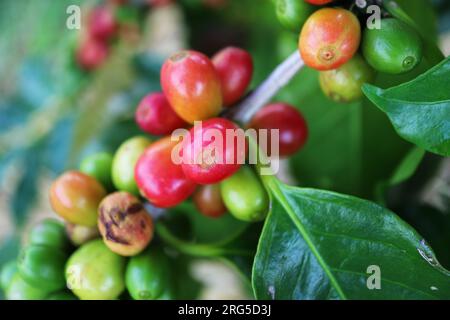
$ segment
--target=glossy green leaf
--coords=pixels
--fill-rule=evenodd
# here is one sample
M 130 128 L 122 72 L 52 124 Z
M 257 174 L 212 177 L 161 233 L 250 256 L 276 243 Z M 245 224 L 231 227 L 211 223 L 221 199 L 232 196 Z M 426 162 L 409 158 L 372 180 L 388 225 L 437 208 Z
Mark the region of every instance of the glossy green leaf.
M 384 195 L 388 188 L 392 187 L 404 182 L 413 176 L 416 171 L 421 163 L 426 153 L 425 150 L 418 147 L 413 147 L 410 151 L 404 158 L 397 168 L 394 171 L 390 178 L 386 180 L 379 183 L 376 190 L 377 195 L 377 199 L 380 203 L 384 203 Z
M 265 178 L 266 184 L 272 194 L 272 209 L 266 221 L 258 248 L 253 270 L 253 285 L 256 297 L 260 299 L 450 299 L 450 273 L 440 266 L 431 250 L 422 237 L 393 213 L 373 203 L 353 197 L 326 191 L 288 187 L 271 178 Z M 368 268 L 374 265 L 380 267 L 381 289 L 368 289 L 367 283 L 372 274 Z
M 363 90 L 366 96 L 384 112 L 386 113 L 399 135 L 405 139 L 431 152 L 445 156 L 450 156 L 450 83 L 448 80 L 450 77 L 450 58 L 448 58 L 441 63 L 418 77 L 412 81 L 385 90 L 368 84 L 364 85 Z

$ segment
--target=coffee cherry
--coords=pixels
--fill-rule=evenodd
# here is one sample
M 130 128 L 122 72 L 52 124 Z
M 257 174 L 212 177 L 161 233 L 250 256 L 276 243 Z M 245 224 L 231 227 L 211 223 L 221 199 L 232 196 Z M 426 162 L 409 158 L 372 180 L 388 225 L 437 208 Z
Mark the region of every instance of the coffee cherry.
M 118 190 L 131 193 L 135 195 L 139 195 L 139 190 L 134 178 L 135 167 L 138 160 L 145 150 L 151 143 L 151 140 L 142 136 L 137 136 L 129 139 L 122 143 L 121 145 L 115 153 L 112 165 L 112 179 L 115 186 Z
M 308 135 L 308 129 L 307 124 L 301 113 L 292 106 L 285 103 L 274 103 L 266 106 L 257 112 L 251 121 L 249 127 L 255 129 L 259 138 L 259 130 L 264 129 L 268 130 L 267 135 L 268 139 L 266 145 L 268 155 L 272 155 L 271 144 L 272 146 L 271 133 L 271 129 L 279 129 L 279 155 L 283 157 L 291 155 L 298 151 L 306 142 Z
M 34 244 L 25 247 L 20 254 L 18 261 L 18 267 L 21 277 L 31 285 L 42 290 L 49 292 L 55 291 L 63 288 L 65 284 L 64 272 L 64 268 L 67 257 L 65 253 L 58 248 L 46 246 L 47 245 L 34 245 Z
M 303 0 L 311 4 L 316 5 L 322 5 L 330 3 L 334 1 L 335 0 Z
M 199 184 L 211 184 L 219 182 L 235 173 L 245 161 L 246 146 L 244 136 L 239 140 L 238 133 L 238 127 L 232 122 L 223 118 L 214 118 L 202 122 L 201 125 L 196 125 L 190 130 L 189 134 L 184 137 L 182 145 L 183 159 L 182 168 L 187 178 Z
M 89 227 L 70 223 L 66 223 L 66 233 L 69 239 L 73 245 L 78 246 L 79 246 L 91 240 L 99 237 L 100 236 L 99 231 L 97 226 L 93 227 Z
M 80 165 L 80 171 L 94 178 L 104 186 L 106 190 L 111 190 L 113 187 L 111 173 L 112 167 L 113 155 L 109 153 L 104 152 L 100 152 L 91 155 L 83 159 Z
M 106 192 L 102 185 L 93 178 L 77 171 L 69 171 L 60 176 L 52 185 L 50 191 L 50 202 L 55 212 L 66 220 L 72 223 L 88 226 L 95 226 L 97 222 L 97 209 L 100 202 L 106 195 Z
M 114 14 L 109 7 L 105 6 L 98 6 L 92 10 L 88 18 L 88 31 L 91 36 L 96 39 L 102 41 L 108 40 L 110 38 L 116 33 L 118 26 Z
M 176 113 L 187 122 L 192 123 L 197 120 L 203 120 L 217 116 L 222 107 L 222 98 L 220 80 L 210 59 L 201 53 L 194 51 L 182 51 L 173 55 L 164 63 L 161 73 L 161 84 L 165 95 Z
M 419 36 L 413 28 L 401 21 L 393 18 L 381 20 L 381 29 L 366 29 L 363 37 L 362 48 L 363 54 L 368 63 L 377 71 L 390 74 L 401 74 L 409 71 L 419 64 L 422 58 L 422 42 Z
M 126 259 L 116 254 L 106 247 L 102 240 L 94 240 L 85 244 L 74 252 L 67 262 L 65 272 L 67 283 L 67 287 L 79 298 L 83 300 L 110 300 L 117 299 L 125 288 L 124 277 Z
M 185 121 L 179 117 L 171 107 L 163 93 L 154 93 L 148 95 L 142 99 L 136 111 L 135 118 L 137 123 L 142 130 L 153 135 L 167 135 L 172 133 L 176 129 L 184 127 L 187 125 Z
M 189 180 L 184 174 L 180 164 L 176 164 L 172 158 L 172 152 L 179 142 L 175 141 L 171 141 L 171 137 L 166 137 L 149 146 L 138 160 L 135 170 L 135 178 L 141 194 L 150 201 L 153 205 L 164 208 L 174 206 L 185 200 L 195 191 L 196 185 L 193 181 Z
M 315 11 L 315 7 L 308 3 L 303 0 L 277 0 L 276 5 L 276 11 L 277 17 L 281 24 L 286 28 L 294 32 L 298 33 L 301 31 L 302 27 L 310 15 Z
M 106 44 L 94 39 L 89 38 L 82 42 L 76 53 L 76 59 L 79 66 L 83 69 L 87 71 L 91 71 L 99 67 L 107 58 L 109 50 Z
M 375 75 L 374 71 L 360 55 L 355 55 L 352 59 L 337 69 L 333 70 L 320 72 L 320 83 L 322 90 L 325 94 L 327 96 L 334 101 L 339 102 L 348 103 L 356 101 L 363 97 L 363 93 L 361 89 L 362 85 L 372 81 Z
M 125 278 L 127 288 L 131 296 L 135 300 L 151 300 L 158 299 L 164 292 L 169 285 L 170 287 L 171 278 L 170 269 L 171 271 L 170 261 L 160 248 L 149 247 L 145 251 L 138 255 L 131 258 L 127 266 Z
M 361 33 L 361 27 L 359 22 L 355 15 L 348 10 L 337 8 L 324 8 L 317 11 L 310 16 L 306 22 L 302 30 L 299 41 L 299 48 L 302 58 L 309 67 L 319 70 L 329 70 L 337 68 L 352 58 L 358 49 L 360 43 Z
M 35 287 L 31 285 L 26 281 L 22 278 L 18 271 L 16 272 L 12 278 L 10 283 L 8 287 L 5 292 L 6 299 L 11 300 L 41 300 L 45 299 L 48 294 L 48 292 L 38 287 Z
M 246 51 L 242 49 L 234 47 L 227 47 L 214 55 L 212 61 L 221 81 L 221 86 L 224 106 L 230 106 L 238 101 L 242 97 L 251 81 L 253 72 L 253 63 L 251 55 Z
M 28 240 L 28 244 L 33 245 L 42 245 L 57 248 L 62 250 L 66 250 L 69 246 L 69 242 L 67 237 L 63 223 L 55 219 L 48 218 L 43 220 L 36 225 L 32 228 L 29 234 Z
M 112 251 L 123 256 L 132 256 L 137 254 L 145 248 L 153 237 L 153 223 L 151 218 L 144 208 L 141 202 L 134 196 L 125 192 L 116 192 L 104 198 L 99 207 L 98 227 L 105 243 Z
M 46 300 L 78 300 L 78 299 L 71 291 L 67 290 L 63 290 L 49 294 L 46 298 Z
M 193 196 L 193 200 L 196 207 L 203 215 L 213 218 L 217 218 L 223 215 L 227 210 L 223 202 L 222 197 L 220 191 L 220 184 L 213 184 L 199 187 L 196 191 Z
M 236 218 L 240 220 L 252 222 L 259 221 L 265 218 L 267 214 L 269 205 L 269 199 L 267 193 L 259 179 L 250 167 L 243 166 L 236 174 L 220 183 L 222 198 L 229 212 Z

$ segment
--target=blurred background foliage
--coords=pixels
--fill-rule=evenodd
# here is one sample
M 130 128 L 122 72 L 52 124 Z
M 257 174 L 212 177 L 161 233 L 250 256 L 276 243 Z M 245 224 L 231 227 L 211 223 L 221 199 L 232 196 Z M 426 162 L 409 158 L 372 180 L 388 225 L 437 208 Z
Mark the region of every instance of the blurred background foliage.
M 170 49 L 185 46 L 211 54 L 228 45 L 242 46 L 254 56 L 255 71 L 252 87 L 256 86 L 284 59 L 296 49 L 297 35 L 283 30 L 277 20 L 272 0 L 231 0 L 223 7 L 214 9 L 201 6 L 199 0 L 181 0 L 177 5 L 152 11 L 145 8 L 141 0 L 132 1 L 136 6 L 119 11 L 120 18 L 140 26 L 142 33 L 136 39 L 125 31 L 115 43 L 108 61 L 93 73 L 82 72 L 74 62 L 74 52 L 79 36 L 79 31 L 66 29 L 67 5 L 80 4 L 83 14 L 99 1 L 63 0 L 18 1 L 2 0 L 0 4 L 0 132 L 0 265 L 17 253 L 19 237 L 31 216 L 46 198 L 48 183 L 65 169 L 76 168 L 84 156 L 96 151 L 114 151 L 123 140 L 140 132 L 132 120 L 137 103 L 147 92 L 159 90 L 159 68 Z M 300 109 L 309 123 L 311 135 L 306 147 L 286 164 L 290 180 L 301 186 L 315 187 L 355 195 L 383 203 L 398 213 L 427 238 L 437 253 L 443 265 L 450 266 L 449 178 L 441 157 L 416 152 L 412 145 L 398 137 L 385 115 L 367 101 L 346 105 L 332 103 L 320 92 L 316 71 L 305 69 L 296 76 L 290 85 L 281 91 L 276 99 L 291 103 Z M 446 0 L 399 0 L 406 10 L 434 38 L 450 31 L 450 2 Z M 423 64 L 415 73 L 399 77 L 380 77 L 376 84 L 385 87 L 410 79 L 430 66 Z M 196 224 L 195 230 L 205 231 Z

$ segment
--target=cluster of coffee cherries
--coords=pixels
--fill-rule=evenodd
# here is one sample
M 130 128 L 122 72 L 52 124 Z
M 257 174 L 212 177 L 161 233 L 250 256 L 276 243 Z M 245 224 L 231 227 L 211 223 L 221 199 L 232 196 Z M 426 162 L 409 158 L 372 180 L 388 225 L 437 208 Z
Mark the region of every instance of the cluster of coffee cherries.
M 121 10 L 126 6 L 132 6 L 131 1 L 123 0 L 110 0 L 101 3 L 89 10 L 81 31 L 79 43 L 76 49 L 75 59 L 79 67 L 86 71 L 93 71 L 100 67 L 107 59 L 110 53 L 113 44 L 120 34 L 136 32 L 138 27 L 125 22 L 118 19 Z M 140 4 L 140 8 L 145 9 L 165 6 L 171 4 L 174 0 L 143 0 Z
M 99 67 L 108 57 L 110 50 L 111 42 L 117 34 L 119 27 L 115 14 L 116 5 L 103 4 L 95 7 L 89 12 L 86 23 L 88 25 L 83 30 L 80 42 L 76 50 L 76 61 L 80 68 L 87 71 L 92 71 Z
M 114 155 L 105 153 L 95 154 L 83 160 L 79 171 L 66 172 L 55 181 L 50 192 L 50 199 L 55 212 L 71 223 L 98 227 L 106 243 L 114 252 L 124 255 L 133 255 L 145 248 L 152 236 L 153 227 L 151 218 L 145 214 L 140 197 L 156 207 L 167 208 L 176 206 L 191 197 L 201 213 L 210 217 L 219 217 L 228 211 L 239 220 L 258 221 L 265 217 L 268 207 L 268 198 L 262 185 L 250 166 L 244 165 L 248 150 L 245 138 L 243 146 L 239 141 L 238 124 L 220 115 L 225 110 L 231 108 L 246 95 L 253 73 L 253 63 L 251 55 L 241 48 L 228 47 L 215 54 L 211 59 L 200 52 L 188 50 L 175 53 L 166 60 L 161 69 L 161 80 L 162 92 L 153 92 L 142 98 L 136 110 L 135 119 L 141 129 L 152 136 L 136 136 L 124 141 Z M 297 152 L 306 142 L 308 131 L 305 119 L 297 109 L 285 103 L 271 103 L 257 112 L 245 128 L 253 128 L 257 132 L 265 128 L 269 139 L 271 130 L 277 130 L 279 138 L 278 151 L 280 157 L 287 157 Z M 266 151 L 271 152 L 272 141 L 268 141 Z M 217 148 L 216 138 L 224 142 Z M 178 154 L 180 161 L 174 159 Z M 117 191 L 107 195 L 110 190 Z M 180 135 L 174 134 L 181 129 Z
M 400 74 L 408 72 L 415 68 L 422 60 L 422 41 L 417 32 L 407 24 L 395 18 L 387 16 L 368 18 L 364 10 L 352 3 L 353 12 L 345 8 L 335 6 L 340 2 L 333 0 L 276 0 L 276 9 L 279 20 L 287 28 L 300 34 L 298 46 L 301 55 L 306 65 L 320 72 L 319 78 L 321 87 L 326 96 L 337 102 L 352 102 L 362 98 L 361 86 L 374 80 L 376 72 L 388 74 Z M 371 1 L 366 1 L 366 7 Z
M 31 286 L 41 283 L 46 276 L 56 283 L 46 293 L 58 291 L 65 282 L 78 299 L 115 299 L 125 288 L 133 298 L 158 298 L 163 292 L 154 293 L 151 288 L 142 288 L 143 279 L 141 274 L 156 273 L 154 265 L 165 259 L 156 258 L 157 244 L 149 246 L 154 234 L 154 221 L 150 214 L 154 207 L 171 208 L 191 198 L 200 213 L 212 218 L 217 218 L 228 212 L 237 219 L 254 223 L 264 219 L 269 209 L 269 197 L 253 167 L 246 163 L 249 149 L 245 139 L 241 149 L 234 133 L 241 128 L 236 123 L 220 115 L 223 111 L 234 107 L 246 94 L 253 75 L 253 59 L 246 50 L 229 46 L 210 58 L 197 51 L 182 51 L 174 54 L 166 60 L 161 69 L 162 92 L 153 92 L 144 97 L 136 109 L 136 122 L 146 134 L 129 138 L 121 144 L 114 154 L 102 152 L 93 154 L 83 159 L 78 169 L 65 172 L 54 181 L 50 189 L 49 197 L 52 208 L 65 221 L 67 230 L 61 236 L 61 226 L 54 221 L 44 221 L 45 227 L 38 228 L 58 235 L 52 246 L 56 247 L 61 238 L 67 237 L 79 248 L 69 255 L 60 249 L 25 249 L 18 263 L 20 278 L 10 291 L 10 298 L 24 296 L 20 286 L 31 279 Z M 279 130 L 279 155 L 285 157 L 294 154 L 305 144 L 308 132 L 305 120 L 297 109 L 285 103 L 271 103 L 260 110 L 245 127 L 256 129 Z M 206 162 L 174 161 L 174 153 L 182 159 L 200 159 Z M 25 267 L 35 259 L 41 261 L 30 270 Z M 219 138 L 224 142 L 220 147 L 210 148 Z M 121 279 L 111 288 L 110 278 Z M 183 130 L 184 134 L 176 135 L 176 130 Z M 53 268 L 59 272 L 44 273 Z M 225 161 L 219 161 L 219 154 L 224 156 Z M 31 246 L 39 245 L 32 239 Z

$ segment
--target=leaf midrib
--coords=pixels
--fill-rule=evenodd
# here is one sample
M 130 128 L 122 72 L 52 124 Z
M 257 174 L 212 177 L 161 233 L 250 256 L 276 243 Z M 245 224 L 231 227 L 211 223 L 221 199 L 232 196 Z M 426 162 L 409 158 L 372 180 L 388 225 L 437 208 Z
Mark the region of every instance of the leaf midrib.
M 348 300 L 345 294 L 337 280 L 333 274 L 330 268 L 314 244 L 310 236 L 305 227 L 295 213 L 282 191 L 279 183 L 277 179 L 273 176 L 262 176 L 262 179 L 267 188 L 272 191 L 273 195 L 275 196 L 286 211 L 294 224 L 297 228 L 308 246 L 329 279 L 332 285 L 337 292 L 341 299 Z

